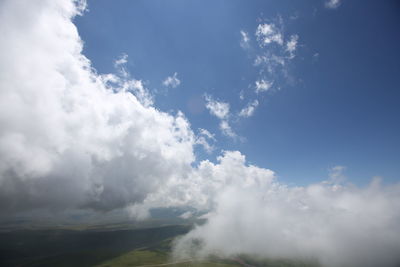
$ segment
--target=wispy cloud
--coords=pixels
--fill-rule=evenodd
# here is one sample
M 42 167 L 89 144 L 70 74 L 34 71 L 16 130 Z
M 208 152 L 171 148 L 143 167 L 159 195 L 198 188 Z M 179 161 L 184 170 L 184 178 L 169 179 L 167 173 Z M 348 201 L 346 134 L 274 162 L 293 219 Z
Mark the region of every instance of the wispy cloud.
M 259 39 L 260 46 L 264 46 L 272 43 L 276 43 L 280 45 L 284 44 L 283 43 L 283 36 L 282 34 L 275 24 L 271 23 L 272 24 L 265 23 L 263 24 L 259 24 L 258 26 L 255 34 L 257 38 L 258 41 Z
M 255 92 L 258 93 L 267 91 L 271 89 L 275 86 L 281 88 L 283 84 L 288 83 L 294 79 L 290 79 L 289 64 L 295 56 L 297 51 L 299 40 L 299 36 L 296 34 L 286 34 L 283 29 L 285 29 L 283 19 L 279 16 L 278 18 L 267 23 L 260 23 L 257 27 L 255 34 L 258 44 L 258 50 L 254 58 L 254 66 L 259 69 L 259 76 L 255 83 Z
M 178 87 L 181 83 L 182 82 L 178 79 L 177 75 L 179 74 L 176 72 L 172 75 L 174 76 L 169 76 L 163 81 L 163 85 L 167 87 L 171 87 L 174 88 Z
M 242 117 L 246 117 L 244 118 L 250 117 L 254 114 L 255 110 L 259 104 L 258 100 L 251 101 L 253 102 L 248 103 L 248 105 L 239 112 L 239 116 Z
M 237 135 L 232 129 L 227 120 L 222 120 L 220 123 L 219 127 L 223 134 L 232 138 L 236 138 L 237 136 Z
M 296 35 L 291 35 L 290 39 L 286 44 L 286 50 L 289 54 L 289 57 L 292 58 L 295 56 L 295 52 L 297 47 L 298 39 L 299 38 L 298 35 L 294 34 Z
M 202 128 L 199 128 L 199 134 L 207 137 L 207 138 L 215 141 L 216 139 L 215 140 L 215 135 L 211 133 L 207 130 Z
M 242 30 L 240 32 L 241 36 L 241 40 L 240 43 L 241 47 L 245 49 L 249 48 L 249 46 L 250 38 L 248 33 Z
M 199 128 L 198 131 L 199 131 L 198 135 L 196 139 L 196 144 L 201 145 L 207 153 L 211 153 L 215 148 L 213 144 L 216 140 L 215 135 L 210 133 L 209 131 L 205 129 Z
M 255 81 L 255 92 L 258 93 L 264 92 L 269 90 L 272 87 L 273 83 L 263 79 L 262 79 Z
M 224 135 L 229 137 L 236 138 L 237 136 L 235 132 L 232 129 L 229 123 L 230 111 L 230 107 L 229 103 L 225 102 L 221 102 L 214 99 L 209 95 L 205 95 L 206 104 L 206 108 L 208 109 L 210 113 L 220 119 L 220 122 L 219 127 L 221 131 Z
M 114 66 L 117 67 L 118 67 L 127 63 L 128 61 L 128 55 L 124 53 L 125 54 L 122 54 L 116 61 L 115 59 Z
M 229 115 L 230 106 L 229 103 L 225 102 L 221 102 L 213 99 L 210 95 L 205 95 L 206 104 L 206 108 L 208 109 L 210 113 L 220 119 L 226 119 Z
M 335 9 L 339 7 L 341 3 L 341 0 L 326 0 L 325 2 L 325 6 L 326 8 Z

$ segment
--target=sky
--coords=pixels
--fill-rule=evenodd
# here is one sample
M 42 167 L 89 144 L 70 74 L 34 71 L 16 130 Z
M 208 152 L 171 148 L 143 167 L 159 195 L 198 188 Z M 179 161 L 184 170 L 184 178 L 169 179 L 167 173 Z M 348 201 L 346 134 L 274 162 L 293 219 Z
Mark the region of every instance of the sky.
M 182 111 L 190 122 L 194 130 L 202 128 L 215 135 L 214 149 L 211 154 L 196 148 L 199 159 L 215 159 L 221 150 L 241 150 L 252 164 L 273 168 L 282 180 L 295 184 L 305 184 L 326 178 L 327 170 L 337 165 L 346 166 L 346 173 L 355 184 L 365 184 L 374 176 L 382 176 L 386 182 L 397 181 L 400 168 L 399 144 L 400 129 L 398 118 L 400 107 L 397 102 L 399 96 L 397 75 L 400 68 L 398 3 L 394 1 L 346 1 L 331 8 L 323 1 L 250 1 L 211 1 L 206 4 L 202 1 L 119 1 L 117 5 L 109 1 L 101 0 L 89 2 L 88 12 L 74 20 L 85 45 L 83 52 L 91 61 L 99 73 L 106 73 L 114 71 L 113 61 L 122 55 L 128 55 L 127 69 L 136 78 L 142 80 L 153 94 L 157 108 L 164 111 Z M 287 61 L 283 69 L 276 68 L 274 76 L 268 78 L 275 83 L 267 92 L 256 93 L 256 81 L 263 79 L 266 66 L 254 66 L 255 58 L 275 49 L 274 44 L 260 48 L 256 34 L 257 26 L 264 23 L 277 25 L 286 43 L 292 35 L 298 36 L 293 58 Z M 238 138 L 231 138 L 219 130 L 220 120 L 208 112 L 205 101 L 205 95 L 230 105 L 229 125 Z M 238 116 L 241 110 L 255 101 L 259 102 L 251 116 L 245 118 Z M 180 83 L 176 86 L 165 86 L 162 81 L 175 74 Z M 247 46 L 242 48 L 243 37 L 241 32 L 245 33 L 249 40 Z M 287 57 L 288 53 L 277 52 L 279 56 Z
M 398 266 L 400 259 L 400 211 L 399 154 L 398 93 L 399 55 L 399 3 L 392 1 L 204 1 L 166 1 L 2 0 L 0 4 L 0 133 L 0 220 L 43 216 L 61 217 L 66 214 L 109 216 L 116 212 L 127 214 L 133 222 L 149 219 L 152 211 L 174 209 L 182 219 L 205 219 L 205 223 L 194 227 L 190 232 L 175 241 L 174 254 L 175 258 L 204 257 L 216 253 L 227 258 L 244 253 L 264 257 L 316 260 L 324 266 Z

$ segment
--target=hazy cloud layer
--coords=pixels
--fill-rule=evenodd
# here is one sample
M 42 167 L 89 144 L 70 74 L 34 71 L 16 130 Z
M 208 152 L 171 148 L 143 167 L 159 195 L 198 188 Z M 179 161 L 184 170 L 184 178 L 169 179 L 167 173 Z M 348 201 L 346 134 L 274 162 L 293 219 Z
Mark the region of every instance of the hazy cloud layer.
M 265 257 L 298 259 L 312 261 L 316 259 L 325 266 L 397 266 L 400 258 L 400 232 L 398 225 L 400 218 L 399 206 L 400 200 L 400 186 L 381 186 L 378 180 L 372 181 L 370 185 L 364 188 L 359 188 L 349 185 L 332 184 L 328 182 L 315 184 L 304 187 L 288 187 L 273 180 L 271 175 L 264 175 L 263 183 L 250 181 L 244 172 L 252 167 L 240 165 L 235 168 L 239 172 L 230 172 L 231 178 L 241 182 L 234 183 L 220 189 L 214 200 L 215 209 L 208 215 L 208 222 L 204 225 L 198 226 L 188 234 L 177 241 L 175 248 L 175 257 L 203 257 L 210 254 L 229 257 L 244 253 Z

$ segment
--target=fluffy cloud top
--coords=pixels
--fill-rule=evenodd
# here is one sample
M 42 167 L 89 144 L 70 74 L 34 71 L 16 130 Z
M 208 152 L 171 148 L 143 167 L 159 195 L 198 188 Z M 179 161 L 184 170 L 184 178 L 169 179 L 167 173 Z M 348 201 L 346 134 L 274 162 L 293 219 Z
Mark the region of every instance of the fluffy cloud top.
M 180 113 L 173 115 L 161 112 L 154 108 L 147 90 L 139 80 L 129 78 L 125 71 L 123 76 L 109 75 L 98 75 L 93 71 L 89 61 L 82 53 L 82 42 L 71 19 L 80 12 L 74 1 L 59 0 L 43 1 L 23 1 L 4 1 L 0 2 L 0 31 L 2 32 L 0 74 L 0 207 L 3 212 L 38 208 L 87 208 L 107 210 L 142 202 L 149 194 L 176 176 L 183 176 L 194 160 L 193 147 L 195 137 L 185 117 Z M 117 66 L 126 63 L 126 57 L 117 61 Z M 85 2 L 79 2 L 83 7 Z

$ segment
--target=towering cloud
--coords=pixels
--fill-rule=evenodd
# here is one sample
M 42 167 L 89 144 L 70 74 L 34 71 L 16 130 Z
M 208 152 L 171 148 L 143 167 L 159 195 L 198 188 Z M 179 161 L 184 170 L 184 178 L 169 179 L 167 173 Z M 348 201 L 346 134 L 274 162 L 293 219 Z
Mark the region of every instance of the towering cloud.
M 3 212 L 40 208 L 89 208 L 106 210 L 142 202 L 145 198 L 175 176 L 184 176 L 194 159 L 193 151 L 194 135 L 185 117 L 180 113 L 173 115 L 161 112 L 152 106 L 149 94 L 140 81 L 130 78 L 126 71 L 118 75 L 99 75 L 94 72 L 88 59 L 82 55 L 82 42 L 71 19 L 82 11 L 85 3 L 65 0 L 15 1 L 0 2 L 0 30 L 2 34 L 0 72 L 0 207 Z M 117 62 L 119 68 L 127 61 L 125 57 Z

